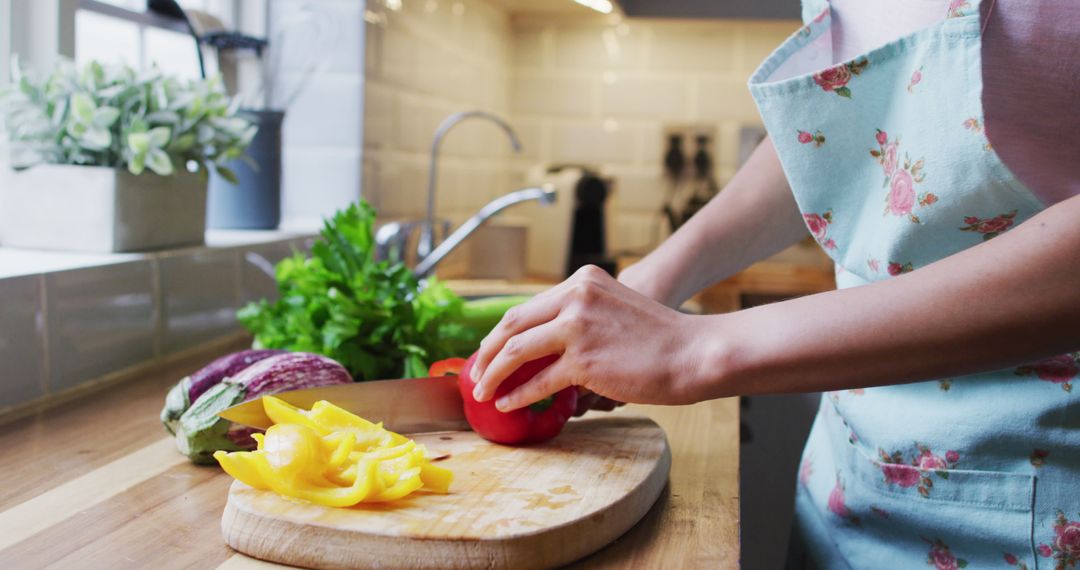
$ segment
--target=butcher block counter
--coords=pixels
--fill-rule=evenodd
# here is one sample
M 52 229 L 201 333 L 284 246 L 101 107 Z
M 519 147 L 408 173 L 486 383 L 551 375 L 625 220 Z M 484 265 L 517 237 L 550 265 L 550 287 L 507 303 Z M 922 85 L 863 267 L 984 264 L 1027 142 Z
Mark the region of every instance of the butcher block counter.
M 231 479 L 216 467 L 194 466 L 178 453 L 157 419 L 166 391 L 172 384 L 218 355 L 244 347 L 241 339 L 148 368 L 104 389 L 21 418 L 0 418 L 0 568 L 267 568 L 279 566 L 251 559 L 228 548 L 221 538 L 220 521 Z M 730 398 L 686 407 L 625 406 L 625 410 L 648 415 L 666 431 L 673 456 L 669 483 L 645 518 L 620 539 L 574 566 L 594 568 L 737 568 L 739 558 L 738 411 L 736 400 Z

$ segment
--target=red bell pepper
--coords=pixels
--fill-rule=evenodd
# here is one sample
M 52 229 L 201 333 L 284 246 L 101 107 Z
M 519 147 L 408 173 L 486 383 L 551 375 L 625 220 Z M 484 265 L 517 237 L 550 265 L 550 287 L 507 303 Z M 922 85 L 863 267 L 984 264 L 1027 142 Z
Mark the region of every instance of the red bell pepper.
M 429 370 L 429 376 L 433 377 L 450 376 L 456 376 L 460 375 L 462 369 L 467 361 L 463 358 L 451 358 L 438 361 L 432 364 Z
M 567 421 L 575 414 L 579 390 L 573 387 L 566 388 L 549 397 L 525 407 L 508 413 L 501 412 L 495 406 L 495 401 L 525 383 L 559 358 L 557 354 L 531 361 L 521 366 L 502 382 L 496 392 L 495 397 L 485 402 L 477 402 L 473 397 L 475 382 L 469 375 L 476 357 L 475 352 L 466 362 L 460 372 L 459 387 L 463 400 L 466 417 L 473 429 L 484 438 L 497 443 L 508 444 L 536 443 L 552 439 L 558 435 Z

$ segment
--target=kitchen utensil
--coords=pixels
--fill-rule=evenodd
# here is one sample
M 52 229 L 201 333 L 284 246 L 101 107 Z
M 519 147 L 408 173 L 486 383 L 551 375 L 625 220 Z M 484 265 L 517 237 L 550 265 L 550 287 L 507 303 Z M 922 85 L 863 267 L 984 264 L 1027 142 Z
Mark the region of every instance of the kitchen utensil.
M 557 439 L 530 447 L 502 446 L 485 441 L 473 432 L 448 432 L 417 435 L 435 458 L 446 456 L 437 464 L 452 470 L 455 476 L 448 495 L 418 493 L 400 501 L 347 508 L 330 508 L 288 499 L 233 482 L 221 522 L 224 539 L 232 548 L 259 559 L 312 568 L 532 568 L 560 566 L 593 553 L 628 531 L 648 512 L 665 487 L 672 459 L 664 431 L 649 418 L 624 411 L 571 420 Z
M 274 396 L 296 406 L 308 409 L 318 400 L 325 400 L 374 422 L 383 422 L 388 429 L 402 433 L 469 429 L 465 419 L 461 397 L 454 377 L 433 377 L 429 378 L 371 381 L 282 392 Z M 265 429 L 274 423 L 265 415 L 261 400 L 255 399 L 229 408 L 218 414 L 222 418 L 245 425 Z

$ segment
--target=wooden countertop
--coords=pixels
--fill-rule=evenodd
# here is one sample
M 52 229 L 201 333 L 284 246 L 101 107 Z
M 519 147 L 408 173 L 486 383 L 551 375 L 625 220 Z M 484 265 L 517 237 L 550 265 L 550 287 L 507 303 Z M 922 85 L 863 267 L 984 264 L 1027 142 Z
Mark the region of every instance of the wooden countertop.
M 227 548 L 220 535 L 220 518 L 231 479 L 218 468 L 194 466 L 178 453 L 157 419 L 167 387 L 221 353 L 244 346 L 239 342 L 166 363 L 112 387 L 22 419 L 0 424 L 0 568 L 269 568 L 278 566 L 250 559 Z M 672 449 L 673 459 L 670 481 L 661 498 L 641 522 L 613 544 L 575 565 L 589 568 L 657 567 L 682 568 L 736 568 L 739 559 L 738 408 L 734 398 L 684 407 L 626 406 L 631 410 L 648 414 L 666 430 Z

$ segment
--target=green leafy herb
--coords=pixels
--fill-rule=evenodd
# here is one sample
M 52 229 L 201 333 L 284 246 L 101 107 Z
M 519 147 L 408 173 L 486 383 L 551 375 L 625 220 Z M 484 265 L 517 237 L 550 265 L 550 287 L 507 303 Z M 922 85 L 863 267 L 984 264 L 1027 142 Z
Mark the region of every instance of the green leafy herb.
M 499 315 L 522 298 L 494 307 L 486 305 L 478 312 L 469 310 L 464 301 L 436 279 L 429 279 L 423 288 L 410 269 L 401 263 L 374 259 L 374 210 L 362 201 L 338 212 L 326 223 L 308 258 L 298 252 L 275 267 L 280 297 L 276 302 L 259 301 L 239 310 L 238 319 L 254 334 L 256 347 L 320 353 L 341 362 L 357 380 L 426 376 L 428 364 L 439 359 L 468 354 L 497 321 Z

